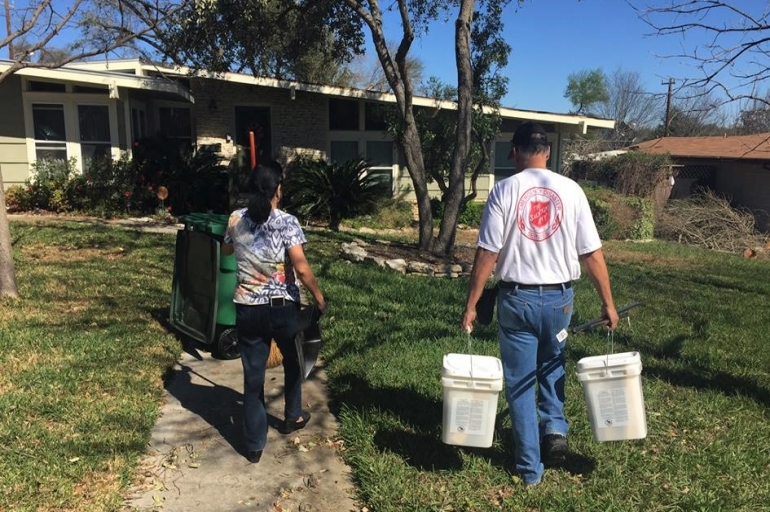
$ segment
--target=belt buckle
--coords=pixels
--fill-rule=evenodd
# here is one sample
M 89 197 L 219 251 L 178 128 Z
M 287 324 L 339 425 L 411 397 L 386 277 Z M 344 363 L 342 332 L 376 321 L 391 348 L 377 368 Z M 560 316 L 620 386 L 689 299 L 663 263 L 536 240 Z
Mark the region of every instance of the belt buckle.
M 286 299 L 283 297 L 271 297 L 270 300 L 270 306 L 273 307 L 284 306 L 286 303 Z

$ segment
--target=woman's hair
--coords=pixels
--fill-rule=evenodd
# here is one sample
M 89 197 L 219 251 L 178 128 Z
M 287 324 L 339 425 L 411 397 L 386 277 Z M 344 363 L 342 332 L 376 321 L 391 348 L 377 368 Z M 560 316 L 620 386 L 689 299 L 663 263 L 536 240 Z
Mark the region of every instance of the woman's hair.
M 247 212 L 250 219 L 258 225 L 262 224 L 268 219 L 271 209 L 271 201 L 283 179 L 283 170 L 280 164 L 274 161 L 268 161 L 258 165 L 252 171 L 249 180 L 249 184 L 253 194 L 249 202 Z

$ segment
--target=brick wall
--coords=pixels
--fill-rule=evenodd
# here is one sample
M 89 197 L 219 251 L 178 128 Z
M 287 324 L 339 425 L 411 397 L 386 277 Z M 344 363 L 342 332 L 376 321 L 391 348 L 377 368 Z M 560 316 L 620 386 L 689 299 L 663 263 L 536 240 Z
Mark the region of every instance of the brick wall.
M 304 153 L 316 157 L 325 157 L 328 145 L 327 129 L 328 125 L 327 99 L 323 95 L 297 90 L 293 101 L 290 91 L 214 80 L 198 79 L 191 83 L 192 92 L 195 98 L 194 113 L 197 135 L 197 143 L 202 144 L 221 144 L 222 153 L 228 160 L 234 156 L 236 149 L 236 143 L 226 141 L 226 135 L 235 136 L 235 107 L 240 106 L 269 106 L 271 119 L 273 156 L 284 164 L 292 159 L 297 153 Z

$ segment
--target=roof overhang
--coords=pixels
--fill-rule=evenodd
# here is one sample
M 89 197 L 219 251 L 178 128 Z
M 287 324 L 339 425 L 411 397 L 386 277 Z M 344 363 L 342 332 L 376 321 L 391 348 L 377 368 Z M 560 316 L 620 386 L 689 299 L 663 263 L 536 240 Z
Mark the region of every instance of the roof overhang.
M 86 70 L 93 73 L 115 75 L 130 77 L 127 73 L 132 73 L 137 78 L 153 79 L 162 82 L 174 82 L 151 77 L 157 75 L 189 78 L 193 77 L 226 81 L 239 84 L 284 89 L 291 92 L 302 91 L 340 98 L 361 99 L 378 102 L 395 104 L 397 100 L 394 94 L 377 91 L 343 87 L 304 83 L 295 81 L 261 77 L 240 73 L 227 72 L 219 73 L 202 70 L 197 71 L 186 66 L 173 67 L 143 62 L 138 59 L 117 59 L 106 61 L 79 62 L 68 65 L 68 69 Z M 575 115 L 499 107 L 498 112 L 504 118 L 523 120 L 574 126 L 581 134 L 586 134 L 589 128 L 602 129 L 613 129 L 616 122 L 612 120 Z M 427 97 L 415 96 L 412 101 L 415 106 L 439 109 L 457 110 L 457 103 L 453 101 L 439 100 Z M 484 107 L 486 112 L 495 111 L 493 107 Z
M 121 87 L 129 89 L 153 91 L 167 93 L 180 97 L 189 102 L 194 103 L 194 99 L 190 92 L 175 81 L 166 79 L 147 76 L 140 76 L 124 73 L 94 69 L 83 69 L 79 67 L 66 65 L 58 68 L 49 68 L 28 66 L 17 70 L 13 74 L 32 78 L 62 81 L 83 84 L 91 86 L 105 86 L 110 92 L 111 96 L 117 95 L 117 88 Z M 0 60 L 0 73 L 9 69 L 14 63 L 10 61 Z
M 303 83 L 294 81 L 252 76 L 247 74 L 227 72 L 219 73 L 204 71 L 195 71 L 188 67 L 166 67 L 144 63 L 140 65 L 145 73 L 150 73 L 221 80 L 240 84 L 283 89 L 290 91 L 304 91 L 328 96 L 355 99 L 361 99 L 379 102 L 396 104 L 397 100 L 395 94 L 376 91 L 324 85 Z M 601 119 L 574 115 L 532 111 L 502 107 L 497 110 L 502 117 L 508 118 L 576 126 L 584 135 L 589 128 L 603 128 L 612 129 L 615 125 L 614 120 Z M 439 109 L 457 110 L 457 103 L 453 101 L 439 100 L 427 97 L 415 96 L 412 103 L 417 106 Z M 485 111 L 490 112 L 495 110 L 491 107 L 485 107 Z

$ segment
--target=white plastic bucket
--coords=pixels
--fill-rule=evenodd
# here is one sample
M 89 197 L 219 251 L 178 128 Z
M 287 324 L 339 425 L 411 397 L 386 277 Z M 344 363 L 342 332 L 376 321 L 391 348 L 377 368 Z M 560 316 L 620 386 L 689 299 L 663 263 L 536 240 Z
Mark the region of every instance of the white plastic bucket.
M 646 418 L 641 380 L 642 363 L 638 352 L 621 353 L 581 358 L 577 364 L 577 375 L 582 385 L 587 406 L 589 418 L 595 439 L 599 442 L 645 438 L 647 434 Z
M 495 357 L 464 354 L 446 354 L 443 359 L 442 377 L 443 395 L 443 418 L 442 441 L 447 444 L 472 447 L 491 447 L 493 439 L 498 397 L 503 381 L 503 373 L 501 360 Z

